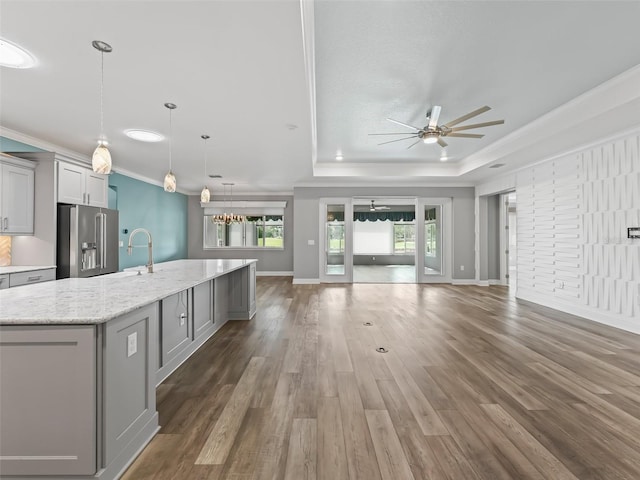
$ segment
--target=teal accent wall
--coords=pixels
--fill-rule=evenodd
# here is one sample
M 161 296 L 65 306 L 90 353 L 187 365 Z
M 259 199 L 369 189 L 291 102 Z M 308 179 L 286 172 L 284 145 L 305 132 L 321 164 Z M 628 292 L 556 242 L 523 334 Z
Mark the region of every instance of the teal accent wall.
M 0 136 L 0 152 L 44 152 L 45 150 L 40 149 L 8 138 Z
M 153 256 L 154 263 L 187 258 L 188 196 L 178 193 L 167 193 L 160 187 L 116 173 L 112 173 L 109 178 L 109 208 L 116 208 L 119 212 L 119 237 L 123 244 L 119 251 L 119 263 L 120 269 L 146 264 L 148 259 L 147 244 L 147 237 L 143 234 L 137 234 L 132 244 L 144 247 L 134 248 L 131 257 L 127 253 L 127 246 L 130 232 L 139 227 L 146 228 L 151 234 L 153 238 Z M 127 234 L 123 233 L 124 228 L 128 230 Z

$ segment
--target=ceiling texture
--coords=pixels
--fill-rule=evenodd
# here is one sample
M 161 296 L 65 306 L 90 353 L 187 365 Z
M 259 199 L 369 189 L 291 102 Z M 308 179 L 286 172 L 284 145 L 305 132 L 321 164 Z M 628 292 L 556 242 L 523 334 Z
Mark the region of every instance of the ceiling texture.
M 196 194 L 205 182 L 219 194 L 222 182 L 234 182 L 236 192 L 291 192 L 295 185 L 473 184 L 640 125 L 640 1 L 306 1 L 44 1 L 2 0 L 0 7 L 0 36 L 29 50 L 39 62 L 32 70 L 0 68 L 0 135 L 22 141 L 90 157 L 100 133 L 100 54 L 90 45 L 94 39 L 110 43 L 114 50 L 104 57 L 104 123 L 115 170 L 160 183 L 169 166 L 169 139 L 153 144 L 133 141 L 123 131 L 134 128 L 155 130 L 169 137 L 169 112 L 162 104 L 173 101 L 179 107 L 173 112 L 172 157 L 179 191 Z M 446 138 L 448 161 L 441 161 L 442 147 L 407 140 L 377 145 L 403 136 L 372 136 L 368 134 L 411 131 L 388 121 L 387 117 L 423 128 L 427 113 L 435 104 L 441 106 L 440 125 L 487 104 L 493 109 L 465 123 L 505 119 L 504 124 L 471 131 L 485 135 L 483 139 Z M 205 176 L 203 134 L 209 134 L 207 173 L 224 177 L 215 181 Z M 498 162 L 506 165 L 497 171 L 487 167 Z

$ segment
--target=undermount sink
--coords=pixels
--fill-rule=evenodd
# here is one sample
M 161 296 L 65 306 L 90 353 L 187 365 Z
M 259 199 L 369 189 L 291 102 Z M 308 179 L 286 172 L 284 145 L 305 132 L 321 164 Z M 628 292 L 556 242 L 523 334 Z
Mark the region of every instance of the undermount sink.
M 149 275 L 149 274 L 146 266 L 142 266 L 132 267 L 127 268 L 120 272 L 115 273 L 108 275 L 113 278 L 114 278 Z M 160 272 L 162 269 L 154 265 L 154 273 Z

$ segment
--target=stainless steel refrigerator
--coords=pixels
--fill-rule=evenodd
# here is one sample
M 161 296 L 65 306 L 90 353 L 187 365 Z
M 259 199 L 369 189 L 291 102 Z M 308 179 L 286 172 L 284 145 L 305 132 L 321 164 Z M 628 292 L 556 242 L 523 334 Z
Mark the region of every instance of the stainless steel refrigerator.
M 77 205 L 58 205 L 57 260 L 57 278 L 80 277 L 89 277 L 118 271 L 119 265 L 118 211 L 109 209 Z

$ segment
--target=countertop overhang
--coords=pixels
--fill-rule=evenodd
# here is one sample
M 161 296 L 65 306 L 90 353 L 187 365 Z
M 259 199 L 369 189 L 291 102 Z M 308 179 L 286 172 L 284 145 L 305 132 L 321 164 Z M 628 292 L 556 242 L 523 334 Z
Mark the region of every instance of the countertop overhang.
M 209 280 L 219 277 L 257 262 L 257 259 L 194 260 L 178 260 L 154 265 L 155 273 L 138 275 L 133 271 L 128 271 L 88 278 L 72 278 L 7 289 L 0 291 L 0 325 L 86 324 L 100 324 L 194 286 Z

